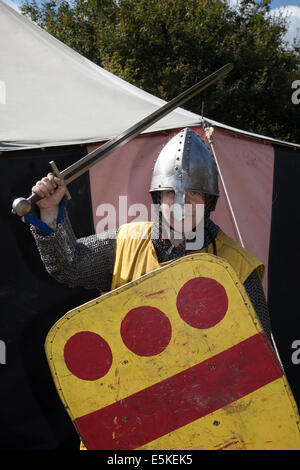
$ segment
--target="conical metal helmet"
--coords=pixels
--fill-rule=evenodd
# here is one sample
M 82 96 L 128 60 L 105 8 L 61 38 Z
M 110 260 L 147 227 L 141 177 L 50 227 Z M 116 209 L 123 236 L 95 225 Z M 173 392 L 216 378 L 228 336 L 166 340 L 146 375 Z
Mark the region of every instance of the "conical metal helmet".
M 150 192 L 166 190 L 174 190 L 175 193 L 174 204 L 181 206 L 182 210 L 180 211 L 183 218 L 183 212 L 185 196 L 185 191 L 196 191 L 215 196 L 219 196 L 218 181 L 218 174 L 216 164 L 212 155 L 208 148 L 197 134 L 189 128 L 186 128 L 177 134 L 164 146 L 157 159 L 154 166 L 150 188 Z

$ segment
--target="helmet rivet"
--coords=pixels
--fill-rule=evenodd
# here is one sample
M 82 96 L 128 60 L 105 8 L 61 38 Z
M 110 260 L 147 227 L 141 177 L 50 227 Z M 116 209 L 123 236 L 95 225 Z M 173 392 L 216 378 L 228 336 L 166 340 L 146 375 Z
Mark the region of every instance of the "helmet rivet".
M 192 181 L 197 180 L 197 188 L 205 193 L 218 193 L 217 169 L 209 148 L 205 145 L 197 134 L 189 129 L 184 129 L 170 140 L 170 146 L 168 143 L 159 154 L 159 158 L 155 162 L 150 188 L 152 190 L 162 191 L 165 186 L 165 180 L 169 181 L 170 185 L 179 189 L 184 181 L 189 186 L 193 186 Z M 174 177 L 174 183 L 171 182 Z

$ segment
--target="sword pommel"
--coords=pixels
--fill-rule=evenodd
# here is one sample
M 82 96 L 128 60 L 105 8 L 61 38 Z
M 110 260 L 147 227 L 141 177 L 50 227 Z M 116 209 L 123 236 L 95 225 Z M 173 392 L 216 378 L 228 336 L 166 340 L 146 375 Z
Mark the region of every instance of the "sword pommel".
M 31 210 L 32 204 L 33 204 L 37 202 L 42 198 L 36 194 L 32 194 L 31 196 L 26 199 L 21 197 L 14 200 L 12 206 L 12 213 L 21 217 L 27 215 Z

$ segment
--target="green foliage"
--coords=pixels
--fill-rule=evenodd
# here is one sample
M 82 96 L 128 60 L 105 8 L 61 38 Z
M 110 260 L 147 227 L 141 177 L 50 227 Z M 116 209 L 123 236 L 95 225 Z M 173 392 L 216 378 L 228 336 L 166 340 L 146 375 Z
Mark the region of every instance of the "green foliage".
M 241 0 L 239 9 L 232 9 L 227 0 L 71 0 L 47 0 L 39 4 L 34 0 L 26 0 L 22 7 L 23 12 L 57 38 L 97 64 L 140 88 L 164 99 L 169 100 L 210 73 L 229 62 L 233 62 L 235 67 L 229 76 L 206 91 L 204 95 L 187 103 L 184 107 L 200 115 L 204 99 L 204 116 L 246 130 L 290 141 L 300 142 L 299 118 L 300 107 L 291 102 L 293 80 L 300 79 L 300 40 L 296 41 L 291 48 L 283 40 L 286 29 L 286 20 L 282 17 L 274 18 L 269 14 L 271 0 Z

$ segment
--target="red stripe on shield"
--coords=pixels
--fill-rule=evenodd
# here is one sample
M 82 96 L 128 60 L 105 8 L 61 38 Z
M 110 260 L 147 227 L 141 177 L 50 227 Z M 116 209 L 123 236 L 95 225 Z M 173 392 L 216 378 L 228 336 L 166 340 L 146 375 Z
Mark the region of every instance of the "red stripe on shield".
M 88 449 L 127 450 L 137 448 L 219 409 L 258 389 L 282 376 L 283 372 L 275 355 L 263 334 L 257 334 L 213 357 L 156 384 L 123 399 L 106 407 L 76 419 L 75 423 L 79 433 L 84 436 L 84 441 Z

